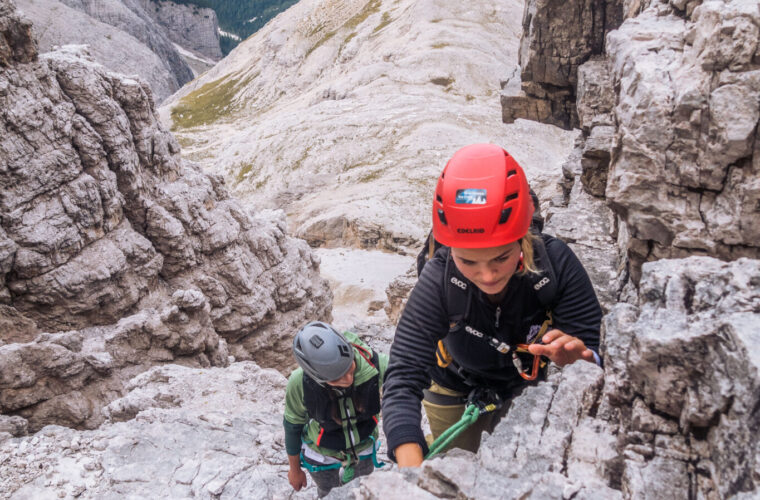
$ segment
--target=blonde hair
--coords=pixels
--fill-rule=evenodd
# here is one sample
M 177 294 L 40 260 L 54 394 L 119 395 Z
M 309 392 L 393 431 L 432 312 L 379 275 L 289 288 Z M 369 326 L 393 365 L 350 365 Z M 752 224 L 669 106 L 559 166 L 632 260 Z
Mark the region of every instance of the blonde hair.
M 538 242 L 538 244 L 542 244 L 538 237 L 529 231 L 526 235 L 521 238 L 519 242 L 522 254 L 522 269 L 519 270 L 517 274 L 523 276 L 529 273 L 537 274 L 539 271 L 536 266 L 534 256 L 534 242 Z

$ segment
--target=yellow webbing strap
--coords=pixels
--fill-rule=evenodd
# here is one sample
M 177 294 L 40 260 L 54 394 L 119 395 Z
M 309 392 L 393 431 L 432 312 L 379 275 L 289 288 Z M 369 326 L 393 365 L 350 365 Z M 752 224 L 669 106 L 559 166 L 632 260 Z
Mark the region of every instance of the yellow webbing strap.
M 445 368 L 449 366 L 453 360 L 452 356 L 450 354 L 446 349 L 444 345 L 442 340 L 439 340 L 436 351 L 436 356 L 438 367 Z

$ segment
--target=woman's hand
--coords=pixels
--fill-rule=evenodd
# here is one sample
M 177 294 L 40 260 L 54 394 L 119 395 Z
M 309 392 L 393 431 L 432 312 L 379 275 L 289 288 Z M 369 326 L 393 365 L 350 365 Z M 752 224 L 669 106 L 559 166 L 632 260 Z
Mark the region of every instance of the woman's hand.
M 422 449 L 417 443 L 411 442 L 408 443 L 404 443 L 400 445 L 394 450 L 397 463 L 399 468 L 408 467 L 417 467 L 421 465 L 423 460 Z
M 553 362 L 559 366 L 564 366 L 572 363 L 580 359 L 590 362 L 595 362 L 593 352 L 585 346 L 584 342 L 580 339 L 567 334 L 557 329 L 553 329 L 544 334 L 541 340 L 542 343 L 538 343 L 529 345 L 528 349 L 531 354 L 546 356 Z

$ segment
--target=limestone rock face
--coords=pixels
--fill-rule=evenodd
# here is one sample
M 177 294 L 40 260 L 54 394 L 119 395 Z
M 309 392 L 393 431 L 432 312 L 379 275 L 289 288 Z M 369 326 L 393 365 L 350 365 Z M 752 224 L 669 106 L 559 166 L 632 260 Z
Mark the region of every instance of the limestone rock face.
M 149 83 L 157 102 L 161 102 L 194 77 L 193 71 L 172 42 L 168 30 L 155 19 L 155 6 L 148 11 L 141 0 L 17 0 L 16 5 L 33 22 L 41 53 L 66 44 L 86 44 L 90 53 L 96 61 L 114 71 L 130 75 L 135 73 Z M 217 32 L 208 33 L 216 22 L 216 17 L 204 12 L 208 19 L 199 14 L 195 20 L 198 27 L 192 34 L 206 41 L 202 45 L 206 46 Z M 192 17 L 192 8 L 182 7 L 191 16 L 178 16 L 176 20 L 182 19 L 188 23 Z M 188 32 L 187 28 L 178 27 L 179 32 Z
M 109 420 L 97 430 L 81 432 L 58 426 L 48 426 L 34 436 L 4 440 L 0 437 L 0 456 L 5 457 L 0 472 L 0 489 L 9 499 L 46 498 L 53 494 L 62 497 L 90 499 L 140 496 L 146 498 L 246 498 L 257 499 L 286 498 L 313 498 L 317 492 L 312 483 L 299 494 L 289 496 L 292 490 L 287 480 L 280 404 L 286 383 L 285 377 L 274 370 L 263 369 L 251 362 L 233 363 L 229 368 L 194 369 L 178 366 L 156 367 L 132 379 L 127 385 L 129 392 L 122 398 L 114 401 L 104 410 Z M 0 436 L 5 426 L 0 419 Z
M 633 262 L 706 253 L 724 259 L 760 255 L 760 221 L 756 215 L 760 195 L 760 147 L 757 125 L 760 120 L 760 73 L 757 66 L 759 8 L 756 3 L 736 1 L 703 2 L 685 17 L 679 16 L 675 6 L 653 5 L 608 36 L 608 56 L 613 84 L 620 87 L 615 114 L 618 125 L 614 141 L 615 157 L 610 164 L 606 195 L 611 207 L 628 225 L 631 236 L 629 254 Z
M 757 3 L 739 0 L 627 2 L 622 7 L 622 22 L 592 24 L 607 36 L 604 45 L 590 43 L 585 31 L 547 38 L 560 21 L 556 10 L 585 12 L 587 1 L 580 0 L 556 6 L 551 1 L 526 3 L 524 35 L 521 47 L 522 89 L 550 84 L 559 86 L 555 96 L 546 91 L 542 107 L 569 109 L 568 99 L 577 97 L 577 108 L 564 123 L 583 129 L 582 182 L 587 193 L 605 199 L 624 227 L 625 247 L 631 279 L 638 282 L 643 261 L 708 254 L 725 260 L 760 256 L 760 231 L 756 208 L 760 200 L 758 126 L 760 115 L 758 76 L 760 10 Z M 522 113 L 520 97 L 502 99 L 505 119 L 516 115 L 558 124 L 555 113 Z M 588 47 L 575 58 L 561 57 L 563 48 Z M 621 7 L 607 1 L 607 10 L 592 10 L 596 13 Z
M 760 493 L 760 448 L 755 433 L 760 427 L 760 330 L 756 327 L 760 307 L 760 261 L 741 259 L 726 264 L 704 256 L 678 260 L 664 260 L 645 265 L 640 290 L 640 307 L 621 305 L 607 320 L 607 344 L 616 346 L 616 356 L 610 356 L 610 399 L 632 405 L 633 411 L 628 430 L 645 434 L 635 436 L 640 444 L 626 447 L 636 453 L 624 462 L 624 475 L 632 480 L 629 492 L 635 497 L 650 487 L 649 473 L 671 478 L 673 469 L 689 474 L 706 496 L 711 492 L 723 498 L 738 492 Z M 694 471 L 689 468 L 689 461 L 699 462 Z M 652 456 L 661 460 L 640 460 Z
M 513 88 L 512 95 L 502 95 L 503 120 L 509 124 L 519 117 L 568 128 L 578 127 L 578 115 L 576 111 L 576 90 L 579 66 L 595 55 L 600 55 L 604 50 L 606 33 L 620 25 L 623 17 L 623 0 L 580 0 L 567 2 L 559 0 L 526 0 L 523 18 L 523 34 L 520 45 L 519 60 L 522 72 L 503 84 Z
M 21 23 L 8 0 L 0 1 L 4 64 L 0 69 L 0 304 L 0 323 L 6 327 L 0 334 L 0 412 L 24 416 L 33 431 L 50 422 L 90 428 L 103 421 L 98 408 L 121 394 L 123 380 L 158 363 L 174 362 L 196 366 L 227 365 L 228 353 L 285 370 L 291 362 L 289 342 L 293 331 L 307 320 L 330 318 L 331 292 L 318 274 L 319 262 L 305 242 L 287 237 L 282 212 L 248 213 L 230 196 L 220 178 L 203 174 L 196 166 L 180 159 L 177 142 L 157 121 L 150 91 L 144 83 L 111 73 L 70 47 L 37 57 L 28 24 Z
M 222 58 L 222 53 L 220 47 L 217 16 L 214 10 L 209 8 L 201 8 L 194 6 L 178 4 L 171 1 L 161 0 L 157 2 L 153 0 L 142 0 L 140 4 L 144 12 L 157 23 L 166 29 L 167 34 L 172 41 L 186 49 L 191 50 L 216 61 Z
M 56 0 L 18 0 L 16 3 L 25 16 L 33 22 L 33 29 L 39 44 L 39 52 L 47 52 L 58 46 L 70 44 L 87 45 L 87 52 L 97 61 L 113 71 L 130 75 L 136 75 L 148 82 L 155 98 L 160 102 L 179 88 L 177 80 L 163 60 L 146 45 L 131 35 L 123 31 Z
M 5 67 L 15 63 L 26 63 L 35 60 L 37 56 L 37 47 L 31 31 L 31 23 L 27 20 L 18 18 L 15 14 L 15 10 L 14 5 L 8 2 L 4 2 L 0 7 L 0 66 Z

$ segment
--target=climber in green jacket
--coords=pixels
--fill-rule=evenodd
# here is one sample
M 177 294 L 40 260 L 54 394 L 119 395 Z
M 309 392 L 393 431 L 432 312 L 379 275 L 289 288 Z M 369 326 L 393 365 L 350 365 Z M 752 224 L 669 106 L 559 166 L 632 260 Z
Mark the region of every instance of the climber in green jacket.
M 353 477 L 370 474 L 377 463 L 376 454 L 381 385 L 388 363 L 388 356 L 374 352 L 354 334 L 348 331 L 342 334 L 326 323 L 312 322 L 300 329 L 294 339 L 293 352 L 300 367 L 292 372 L 287 385 L 284 418 L 285 440 L 289 463 L 288 480 L 296 492 L 306 485 L 306 476 L 301 466 L 306 467 L 318 488 L 319 497 L 325 496 L 333 487 L 349 481 Z M 343 472 L 342 478 L 338 472 L 342 466 Z

